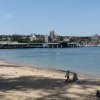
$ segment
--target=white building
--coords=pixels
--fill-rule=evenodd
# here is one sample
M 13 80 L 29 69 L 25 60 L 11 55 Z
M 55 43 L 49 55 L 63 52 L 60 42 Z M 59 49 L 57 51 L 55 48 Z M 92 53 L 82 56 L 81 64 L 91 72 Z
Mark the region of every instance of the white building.
M 0 44 L 20 44 L 16 41 L 12 41 L 14 42 L 8 41 L 0 41 Z
M 66 37 L 65 36 L 64 41 L 69 42 L 70 40 L 70 38 L 69 37 Z
M 48 35 L 45 35 L 45 42 L 48 43 Z
M 36 38 L 35 34 L 30 34 L 30 41 L 32 41 L 36 40 Z

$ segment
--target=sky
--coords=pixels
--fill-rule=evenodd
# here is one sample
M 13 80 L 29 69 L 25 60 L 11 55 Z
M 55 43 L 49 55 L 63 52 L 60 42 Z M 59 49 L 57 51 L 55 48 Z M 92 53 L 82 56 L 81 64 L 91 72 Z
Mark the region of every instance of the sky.
M 32 33 L 43 34 L 49 34 L 50 29 L 51 30 L 53 30 L 59 35 L 66 35 L 85 36 L 90 36 L 96 34 L 100 34 L 100 0 L 0 0 L 0 35 L 3 34 L 28 34 Z

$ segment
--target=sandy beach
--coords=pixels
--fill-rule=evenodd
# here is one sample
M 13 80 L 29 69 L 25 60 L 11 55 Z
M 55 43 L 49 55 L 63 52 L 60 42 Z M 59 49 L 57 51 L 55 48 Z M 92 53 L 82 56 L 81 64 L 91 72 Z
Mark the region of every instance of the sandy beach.
M 13 64 L 2 61 L 0 61 L 0 100 L 100 100 L 95 95 L 96 90 L 100 90 L 100 78 L 98 77 L 93 76 L 85 74 L 82 74 L 78 73 L 78 76 L 81 81 L 81 84 L 71 83 L 66 84 L 64 81 L 65 71 L 58 70 L 46 68 L 34 67 L 36 66 L 32 67 L 33 68 L 24 65 L 24 66 Z

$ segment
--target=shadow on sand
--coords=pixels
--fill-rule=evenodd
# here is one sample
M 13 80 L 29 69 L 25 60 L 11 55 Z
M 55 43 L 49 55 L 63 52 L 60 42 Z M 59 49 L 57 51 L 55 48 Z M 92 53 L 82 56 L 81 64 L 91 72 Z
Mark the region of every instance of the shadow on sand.
M 35 90 L 41 90 L 46 92 L 47 93 L 49 94 L 45 96 L 40 94 L 41 96 L 41 98 L 37 98 L 36 100 L 79 100 L 77 99 L 71 99 L 71 98 L 66 96 L 67 92 L 69 95 L 69 92 L 67 90 L 71 88 L 74 84 L 75 83 L 66 84 L 65 85 L 64 80 L 60 79 L 56 79 L 43 77 L 35 76 L 25 76 L 13 78 L 10 78 L 6 79 L 1 76 L 0 79 L 0 90 L 1 92 L 5 92 L 5 93 L 11 90 L 15 90 L 22 91 L 24 92 L 30 90 L 28 89 Z M 96 95 L 91 94 L 89 95 L 78 93 L 72 93 L 70 94 L 77 96 L 75 97 L 80 97 L 80 96 L 84 98 L 86 98 L 81 100 L 97 100 L 95 96 Z M 96 84 L 99 83 L 100 83 L 100 81 L 94 82 L 92 82 L 92 83 L 87 80 L 83 80 L 83 83 L 82 84 L 78 84 L 80 85 L 82 89 L 89 88 L 90 88 L 90 85 L 100 85 L 100 84 Z M 27 98 L 24 100 L 34 100 L 31 98 Z M 87 87 L 85 87 L 84 83 L 87 82 Z M 8 100 L 4 98 L 7 98 L 2 96 L 3 100 Z

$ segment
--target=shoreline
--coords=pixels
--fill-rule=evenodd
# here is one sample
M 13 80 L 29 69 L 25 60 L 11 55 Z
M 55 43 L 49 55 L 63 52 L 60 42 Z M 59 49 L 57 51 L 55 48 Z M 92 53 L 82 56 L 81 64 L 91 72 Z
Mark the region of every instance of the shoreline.
M 88 72 L 83 72 L 80 70 L 74 69 L 74 71 L 71 67 L 71 69 L 63 70 L 65 69 L 55 68 L 50 68 L 50 66 L 45 66 L 41 65 L 43 66 L 33 64 L 33 65 L 21 63 L 15 62 L 10 61 L 6 59 L 0 59 L 0 61 L 10 64 L 21 66 L 26 66 L 30 68 L 34 68 L 34 66 L 41 69 L 49 69 L 58 71 L 67 72 L 65 71 L 70 70 L 77 73 L 81 75 L 87 75 L 85 76 L 95 77 L 99 78 L 100 76 L 100 74 L 95 74 Z
M 35 66 L 31 67 L 26 65 L 22 65 L 18 64 L 18 65 L 3 61 L 0 61 L 0 99 L 5 100 L 13 100 L 14 97 L 15 99 L 16 100 L 54 100 L 67 100 L 65 99 L 72 100 L 91 100 L 89 99 L 94 100 L 96 99 L 95 94 L 95 93 L 97 89 L 100 90 L 100 78 L 98 77 L 85 74 L 81 73 L 78 73 L 78 76 L 81 81 L 81 84 L 72 83 L 66 84 L 65 84 L 64 80 L 65 72 L 67 71 L 54 69 L 48 68 L 42 68 L 38 66 Z M 72 78 L 72 75 L 71 76 Z

